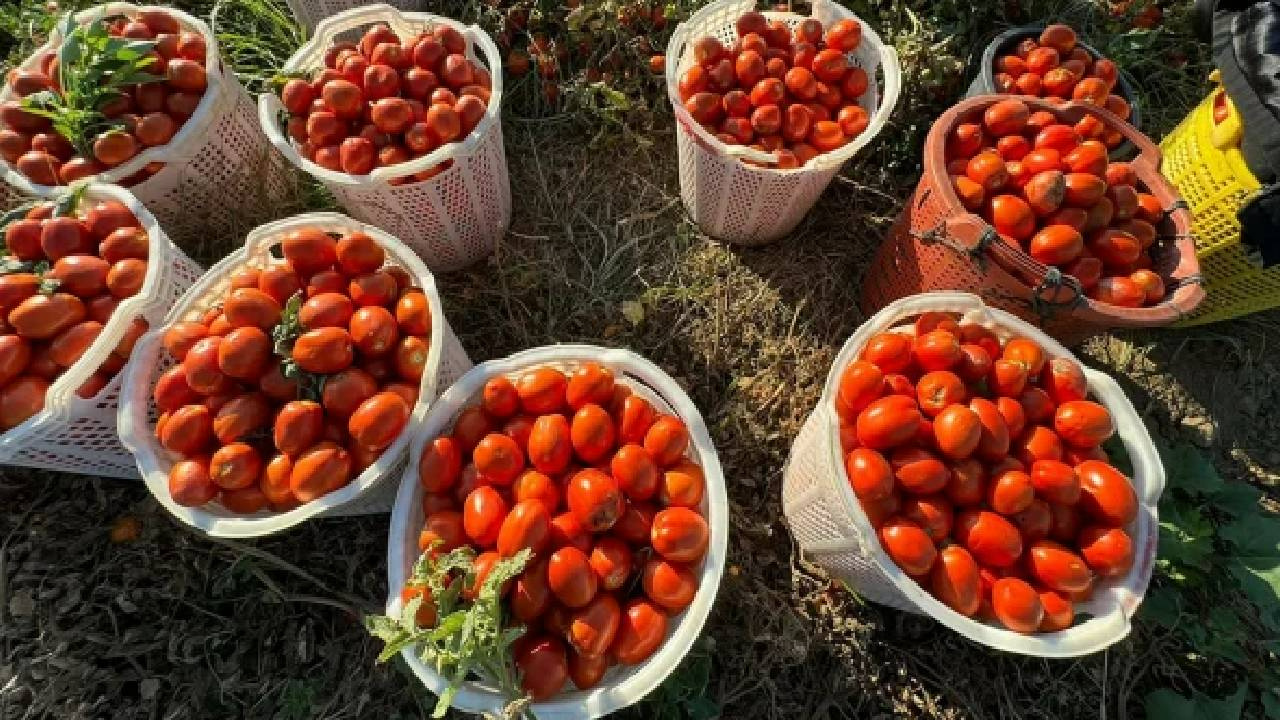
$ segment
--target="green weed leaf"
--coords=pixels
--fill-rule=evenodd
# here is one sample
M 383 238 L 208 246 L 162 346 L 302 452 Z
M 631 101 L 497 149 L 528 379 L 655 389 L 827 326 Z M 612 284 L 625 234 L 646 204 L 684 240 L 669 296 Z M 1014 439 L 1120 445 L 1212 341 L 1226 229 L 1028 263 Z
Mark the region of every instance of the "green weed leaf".
M 1191 698 L 1187 698 L 1169 689 L 1156 690 L 1146 696 L 1144 704 L 1147 717 L 1153 720 L 1237 720 L 1241 715 L 1248 692 L 1248 684 L 1242 681 L 1233 694 L 1223 699 L 1215 699 L 1194 691 Z
M 1207 457 L 1194 446 L 1188 444 L 1176 446 L 1165 451 L 1162 458 L 1168 474 L 1168 486 L 1188 492 L 1209 495 L 1221 489 L 1222 481 L 1214 467 Z
M 430 550 L 419 558 L 408 581 L 410 586 L 425 586 L 436 609 L 437 623 L 431 628 L 418 627 L 416 620 L 417 612 L 424 600 L 420 597 L 409 600 L 398 618 L 372 616 L 365 619 L 366 629 L 385 643 L 377 661 L 384 662 L 408 647 L 417 647 L 422 659 L 450 679 L 450 685 L 440 694 L 432 717 L 444 717 L 461 683 L 480 673 L 501 688 L 513 702 L 510 717 L 523 717 L 525 704 L 512 657 L 511 645 L 524 634 L 524 628 L 504 627 L 501 588 L 524 570 L 531 556 L 528 548 L 493 565 L 474 602 L 465 600 L 460 595 L 462 587 L 475 584 L 475 550 L 465 547 L 437 556 Z
M 1258 608 L 1261 620 L 1274 630 L 1280 630 L 1280 518 L 1259 513 L 1238 519 L 1223 527 L 1219 535 L 1232 546 L 1229 570 L 1239 583 L 1243 591 Z
M 1167 494 L 1160 506 L 1160 531 L 1159 560 L 1171 578 L 1177 581 L 1187 580 L 1187 571 L 1209 572 L 1212 568 L 1214 525 L 1193 505 Z

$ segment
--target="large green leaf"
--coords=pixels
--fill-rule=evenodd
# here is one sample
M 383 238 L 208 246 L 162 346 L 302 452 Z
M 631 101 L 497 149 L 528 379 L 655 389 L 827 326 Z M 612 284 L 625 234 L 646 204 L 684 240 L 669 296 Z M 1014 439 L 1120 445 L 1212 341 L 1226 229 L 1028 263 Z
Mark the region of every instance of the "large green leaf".
M 1209 572 L 1212 568 L 1214 525 L 1193 505 L 1167 494 L 1160 505 L 1160 531 L 1159 560 L 1170 577 L 1180 581 L 1185 580 L 1187 571 Z
M 1258 489 L 1245 482 L 1225 482 L 1219 490 L 1212 495 L 1213 506 L 1237 518 L 1260 512 L 1259 504 L 1262 494 Z
M 1233 694 L 1223 699 L 1215 699 L 1194 691 L 1189 699 L 1169 689 L 1156 690 L 1146 696 L 1144 706 L 1148 720 L 1237 720 L 1241 715 L 1248 692 L 1248 684 L 1242 681 Z
M 1218 491 L 1222 486 L 1222 480 L 1213 465 L 1200 450 L 1190 444 L 1183 444 L 1165 450 L 1161 455 L 1166 469 L 1168 486 L 1188 492 L 1208 495 Z
M 1274 629 L 1280 630 L 1280 569 L 1280 517 L 1258 513 L 1239 518 L 1223 527 L 1219 533 L 1232 547 L 1230 571 L 1240 584 L 1245 593 L 1258 608 L 1262 620 Z

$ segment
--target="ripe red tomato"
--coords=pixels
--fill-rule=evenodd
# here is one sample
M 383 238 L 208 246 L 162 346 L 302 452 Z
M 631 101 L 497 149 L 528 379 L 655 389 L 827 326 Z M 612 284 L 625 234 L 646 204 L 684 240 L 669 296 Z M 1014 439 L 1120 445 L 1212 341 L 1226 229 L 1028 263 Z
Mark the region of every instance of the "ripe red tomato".
M 1054 429 L 1065 442 L 1073 447 L 1086 448 L 1097 446 L 1112 436 L 1115 429 L 1113 420 L 1108 410 L 1100 404 L 1086 400 L 1073 400 L 1064 403 L 1058 407 L 1054 417 Z
M 995 567 L 1006 567 L 1013 564 L 1022 555 L 1023 547 L 1022 539 L 1016 527 L 1003 517 L 993 512 L 982 510 L 968 510 L 957 515 L 954 527 L 954 535 L 958 541 L 970 551 L 980 564 Z
M 607 651 L 615 639 L 621 619 L 621 609 L 616 598 L 610 593 L 599 593 L 588 604 L 570 615 L 568 628 L 566 634 L 570 644 L 578 653 L 589 656 L 599 656 Z
M 884 383 L 884 376 L 879 367 L 870 362 L 859 360 L 849 364 L 841 374 L 836 397 L 837 409 L 842 418 L 853 420 L 868 405 L 883 393 Z
M 521 500 L 516 503 L 501 521 L 496 540 L 496 548 L 499 556 L 504 558 L 513 556 L 521 550 L 528 548 L 535 554 L 539 553 L 546 547 L 550 537 L 550 514 L 545 504 L 538 500 Z
M 610 470 L 625 495 L 632 500 L 648 500 L 657 493 L 660 481 L 659 468 L 644 448 L 636 444 L 628 444 L 620 448 L 615 454 L 610 463 Z
M 547 585 L 558 601 L 571 609 L 585 607 L 596 595 L 599 581 L 591 568 L 587 554 L 575 547 L 567 546 L 558 549 L 549 556 L 547 568 Z
M 932 594 L 947 606 L 963 615 L 971 617 L 977 613 L 980 602 L 978 567 L 971 554 L 959 545 L 951 545 L 939 551 L 937 560 L 933 564 L 929 579 L 929 588 Z
M 947 457 L 953 460 L 959 460 L 967 457 L 975 451 L 983 435 L 983 426 L 977 414 L 968 407 L 960 404 L 954 404 L 945 408 L 933 421 L 933 433 L 938 449 Z
M 559 693 L 568 678 L 568 661 L 563 643 L 558 637 L 544 636 L 537 638 L 522 646 L 515 659 L 516 665 L 521 674 L 521 687 L 533 700 L 544 700 Z
M 893 492 L 894 484 L 894 473 L 890 465 L 881 453 L 867 448 L 857 448 L 849 453 L 846 460 L 846 469 L 850 484 L 856 496 L 863 501 L 873 501 L 885 498 Z
M 914 437 L 920 425 L 922 417 L 914 397 L 907 397 L 900 395 L 892 395 L 876 400 L 869 405 L 857 416 L 856 427 L 858 439 L 863 446 L 874 449 L 888 449 L 901 444 Z
M 998 620 L 1009 629 L 1019 633 L 1028 634 L 1035 632 L 1039 627 L 1044 615 L 1044 610 L 1038 593 L 1026 581 L 1016 578 L 1000 578 L 994 582 L 991 593 L 991 601 L 992 609 Z
M 490 548 L 495 546 L 508 511 L 507 503 L 496 489 L 486 484 L 473 489 L 463 502 L 463 525 L 467 536 L 476 544 L 482 548 Z
M 1075 469 L 1080 480 L 1082 493 L 1078 506 L 1092 518 L 1108 526 L 1115 527 L 1122 527 L 1133 521 L 1137 514 L 1137 498 L 1129 479 L 1113 467 L 1103 461 L 1089 460 L 1078 465 Z
M 658 606 L 644 599 L 633 599 L 624 606 L 615 640 L 610 650 L 620 663 L 630 665 L 639 664 L 653 654 L 665 638 L 667 626 L 667 617 Z
M 922 576 L 929 572 L 935 562 L 937 551 L 929 535 L 916 524 L 903 517 L 888 519 L 879 530 L 880 542 L 892 560 L 908 574 L 914 576 Z
M 593 532 L 603 532 L 612 527 L 621 516 L 625 508 L 625 498 L 617 480 L 611 476 L 594 469 L 587 469 L 578 472 L 570 479 L 566 489 L 566 500 L 570 511 L 586 530 Z
M 608 412 L 598 404 L 588 403 L 581 406 L 573 416 L 570 429 L 570 437 L 573 449 L 579 459 L 588 464 L 594 464 L 604 459 L 615 447 L 616 431 L 613 421 Z
M 1066 594 L 1078 593 L 1090 587 L 1092 580 L 1092 575 L 1088 566 L 1081 557 L 1064 546 L 1049 540 L 1040 540 L 1031 544 L 1027 553 L 1027 568 L 1040 583 L 1058 592 Z
M 1123 576 L 1128 573 L 1134 561 L 1134 550 L 1132 540 L 1123 529 L 1091 526 L 1080 531 L 1078 538 L 1078 546 L 1085 561 L 1092 570 L 1103 578 Z
M 524 453 L 513 439 L 504 434 L 490 432 L 475 447 L 472 457 L 477 469 L 482 476 L 492 483 L 503 486 L 510 485 L 525 467 Z

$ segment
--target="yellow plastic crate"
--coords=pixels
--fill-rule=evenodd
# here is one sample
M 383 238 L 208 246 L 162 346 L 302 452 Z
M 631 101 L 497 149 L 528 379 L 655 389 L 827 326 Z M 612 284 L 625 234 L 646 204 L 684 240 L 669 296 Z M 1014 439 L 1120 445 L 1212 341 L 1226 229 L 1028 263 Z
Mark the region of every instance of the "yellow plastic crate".
M 1161 171 L 1177 188 L 1190 207 L 1196 239 L 1197 253 L 1205 280 L 1206 298 L 1194 314 L 1174 325 L 1183 327 L 1224 320 L 1280 306 L 1280 267 L 1263 269 L 1249 258 L 1240 240 L 1240 225 L 1236 214 L 1262 186 L 1249 170 L 1239 147 L 1220 149 L 1212 141 L 1214 89 L 1160 144 L 1164 156 Z

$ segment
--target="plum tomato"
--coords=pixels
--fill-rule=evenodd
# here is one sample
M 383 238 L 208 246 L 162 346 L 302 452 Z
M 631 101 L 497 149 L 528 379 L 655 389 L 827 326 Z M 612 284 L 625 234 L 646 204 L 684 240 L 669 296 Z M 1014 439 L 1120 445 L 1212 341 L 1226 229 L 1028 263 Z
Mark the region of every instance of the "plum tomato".
M 978 566 L 969 552 L 958 545 L 951 545 L 939 551 L 937 560 L 933 564 L 929 579 L 929 588 L 933 595 L 950 608 L 970 618 L 977 613 L 980 602 L 980 591 Z
M 879 529 L 879 536 L 883 547 L 893 561 L 909 575 L 920 576 L 928 574 L 936 559 L 937 551 L 930 536 L 916 524 L 904 518 L 898 517 L 887 520 Z
M 991 605 L 996 618 L 1006 627 L 1012 631 L 1027 634 L 1037 631 L 1043 618 L 1044 612 L 1039 595 L 1033 587 L 1025 581 L 1018 578 L 1007 577 L 996 580 L 991 590 Z
M 617 480 L 608 474 L 590 468 L 577 472 L 569 481 L 565 492 L 567 506 L 584 528 L 591 532 L 602 532 L 611 528 L 621 516 L 625 508 L 625 498 Z

